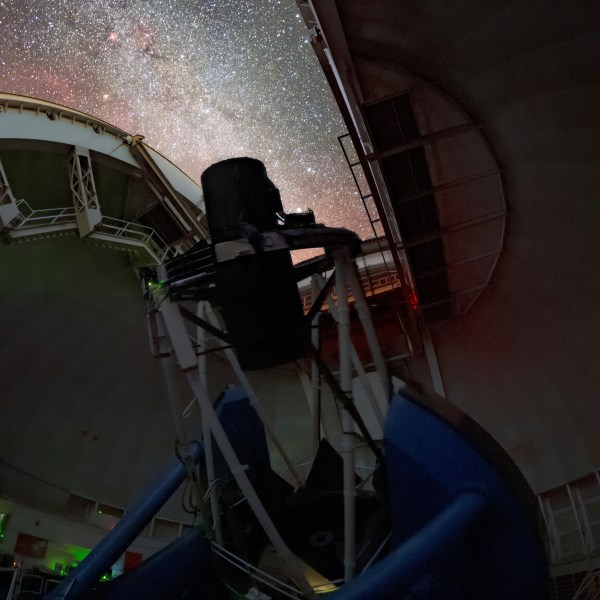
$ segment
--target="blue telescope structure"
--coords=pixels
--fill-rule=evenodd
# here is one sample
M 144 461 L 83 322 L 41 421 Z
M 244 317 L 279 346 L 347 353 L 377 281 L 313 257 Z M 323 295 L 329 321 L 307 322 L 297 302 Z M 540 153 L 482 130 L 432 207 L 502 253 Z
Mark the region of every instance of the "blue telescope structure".
M 336 600 L 548 600 L 548 564 L 536 525 L 536 500 L 523 477 L 502 448 L 473 421 L 441 397 L 390 386 L 365 301 L 350 260 L 359 240 L 352 231 L 315 224 L 309 213 L 295 218 L 285 215 L 279 195 L 260 161 L 246 157 L 223 161 L 208 168 L 202 176 L 211 239 L 160 266 L 142 271 L 149 308 L 154 352 L 165 368 L 166 378 L 177 365 L 191 387 L 203 415 L 203 445 L 187 440 L 184 421 L 174 411 L 179 442 L 187 453 L 47 599 L 112 598 L 143 599 L 297 598 L 313 600 L 323 595 Z M 309 356 L 315 374 L 329 386 L 340 407 L 343 436 L 341 454 L 323 439 L 305 480 L 288 464 L 296 479 L 293 484 L 271 469 L 269 441 L 283 450 L 243 372 L 277 366 Z M 189 533 L 123 576 L 105 584 L 98 581 L 186 477 L 207 480 L 214 525 Z M 352 398 L 352 364 L 348 290 L 360 316 L 388 404 L 381 440 L 374 440 Z M 215 402 L 207 395 L 204 341 L 192 344 L 188 324 L 202 328 L 220 340 L 242 387 L 229 386 Z M 328 297 L 335 281 L 337 302 L 329 305 L 339 332 L 339 377 L 333 374 L 311 342 L 310 323 Z M 353 450 L 356 437 L 372 450 L 377 465 L 369 489 L 354 471 Z M 305 315 L 296 282 L 318 271 L 334 270 Z M 325 247 L 325 256 L 296 267 L 291 261 L 291 249 Z M 223 318 L 220 325 L 211 308 L 193 313 L 188 305 L 215 306 Z M 203 458 L 203 477 L 197 477 L 197 466 Z

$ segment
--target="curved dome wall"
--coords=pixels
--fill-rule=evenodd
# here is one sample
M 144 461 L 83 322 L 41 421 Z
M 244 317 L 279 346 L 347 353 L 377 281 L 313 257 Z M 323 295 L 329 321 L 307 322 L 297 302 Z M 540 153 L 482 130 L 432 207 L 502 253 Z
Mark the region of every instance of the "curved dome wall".
M 0 356 L 0 493 L 41 509 L 64 514 L 71 494 L 126 510 L 174 461 L 176 434 L 158 361 L 152 356 L 146 322 L 146 306 L 137 272 L 140 266 L 158 263 L 190 246 L 205 233 L 201 188 L 162 156 L 143 144 L 140 139 L 77 111 L 33 99 L 0 94 L 0 234 L 4 242 L 0 247 L 0 330 L 4 344 Z M 285 365 L 263 377 L 260 372 L 248 376 L 293 460 L 300 462 L 311 453 L 312 438 L 305 434 L 312 422 L 297 371 Z M 224 356 L 217 353 L 209 356 L 209 392 L 214 399 L 235 377 Z M 175 494 L 159 516 L 176 522 L 192 520 L 181 508 L 181 494 Z M 182 375 L 176 383 L 182 410 L 192 402 L 192 393 Z M 190 436 L 198 438 L 202 430 L 197 408 L 190 411 L 186 424 Z M 279 455 L 271 457 L 277 471 L 286 466 Z M 282 408 L 281 396 L 291 401 Z M 88 221 L 77 220 L 84 213 Z
M 200 187 L 162 156 L 132 136 L 90 116 L 46 102 L 0 94 L 0 228 L 4 243 L 0 249 L 0 329 L 3 341 L 1 357 L 0 488 L 5 494 L 28 500 L 43 507 L 63 510 L 69 492 L 125 508 L 172 462 L 175 437 L 158 367 L 150 352 L 145 320 L 146 308 L 136 271 L 139 266 L 158 262 L 202 236 L 202 200 Z M 177 498 L 167 511 L 174 518 L 182 518 Z M 162 189 L 155 179 L 156 169 L 164 179 Z M 88 222 L 79 221 L 81 213 L 88 216 Z M 198 425 L 196 414 L 191 416 L 192 425 Z
M 408 93 L 413 94 L 415 112 L 426 110 L 413 92 L 424 83 L 455 98 L 488 140 L 501 168 L 508 206 L 506 239 L 490 283 L 467 313 L 430 326 L 446 397 L 480 422 L 513 456 L 536 491 L 545 491 L 593 471 L 600 463 L 600 444 L 596 431 L 600 416 L 597 391 L 600 386 L 599 348 L 600 248 L 597 232 L 600 216 L 597 192 L 600 181 L 597 105 L 600 93 L 600 67 L 596 58 L 600 50 L 599 5 L 588 2 L 429 2 L 389 1 L 367 4 L 346 0 L 332 4 L 316 0 L 313 13 L 304 12 L 309 27 L 316 23 L 340 76 L 348 103 L 359 121 L 373 102 Z M 441 190 L 436 190 L 436 202 L 443 202 Z M 452 178 L 452 164 L 446 161 L 447 172 Z M 413 364 L 415 374 L 420 373 L 418 361 Z

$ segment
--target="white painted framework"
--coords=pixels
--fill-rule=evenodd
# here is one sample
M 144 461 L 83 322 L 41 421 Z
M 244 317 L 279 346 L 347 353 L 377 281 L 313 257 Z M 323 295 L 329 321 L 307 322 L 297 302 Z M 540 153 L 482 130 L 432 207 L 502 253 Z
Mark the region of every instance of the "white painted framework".
M 85 148 L 74 146 L 69 153 L 68 158 L 70 181 L 70 186 L 80 238 L 86 237 L 99 225 L 102 219 L 89 151 Z
M 596 568 L 600 568 L 600 470 L 596 470 L 584 477 L 539 495 L 538 500 L 546 528 L 546 537 L 548 552 L 552 567 L 557 572 L 561 571 L 561 565 L 582 561 Z
M 48 102 L 7 94 L 0 94 L 0 148 L 10 149 L 14 146 L 19 148 L 41 150 L 54 147 L 58 151 L 67 146 L 67 167 L 73 205 L 39 209 L 32 198 L 16 199 L 13 193 L 4 167 L 0 161 L 0 227 L 7 241 L 22 242 L 67 235 L 74 235 L 90 243 L 134 253 L 142 264 L 158 264 L 207 235 L 206 227 L 199 221 L 204 207 L 200 187 L 168 160 L 142 142 L 143 136 L 133 136 L 105 122 L 84 113 Z M 170 245 L 153 229 L 135 222 L 115 218 L 101 213 L 101 201 L 96 188 L 92 163 L 92 154 L 118 164 L 120 169 L 134 177 L 143 179 L 182 231 L 182 240 Z M 199 216 L 191 208 L 191 204 L 199 207 Z
M 12 192 L 1 161 L 0 162 L 0 228 L 9 227 L 15 224 L 20 216 L 16 200 Z
M 217 416 L 208 394 L 205 333 L 198 326 L 194 337 L 188 330 L 178 303 L 169 301 L 160 287 L 151 286 L 148 296 L 149 332 L 154 355 L 160 359 L 182 458 L 185 464 L 189 454 L 189 439 L 184 420 L 191 406 L 183 408 L 175 390 L 173 370 L 177 367 L 182 371 L 201 410 L 204 446 L 209 449 L 214 439 L 241 491 L 276 551 L 284 571 L 306 598 L 314 597 L 315 592 L 331 584 L 291 552 L 268 514 L 245 472 L 248 466 L 241 464 Z M 344 480 L 344 578 L 347 583 L 355 577 L 356 547 L 355 421 L 350 411 L 353 392 L 353 370 L 357 373 L 370 400 L 380 428 L 383 424 L 383 417 L 374 391 L 350 339 L 349 298 L 353 298 L 376 368 L 384 396 L 389 396 L 389 381 L 385 361 L 377 339 L 364 293 L 348 248 L 343 246 L 333 252 L 335 268 L 335 298 L 330 294 L 327 301 L 337 323 L 340 358 L 339 386 L 346 399 L 341 411 L 343 435 L 341 445 Z M 227 347 L 223 351 L 239 383 L 246 393 L 273 444 L 282 457 L 296 488 L 304 485 L 304 479 L 287 454 L 231 348 Z M 218 488 L 211 450 L 205 456 L 208 481 L 208 488 L 205 494 L 198 490 L 198 498 L 210 499 L 217 549 L 222 552 L 223 537 L 217 500 Z M 321 424 L 316 416 L 320 381 L 316 359 L 313 359 L 311 383 L 307 399 L 315 415 L 315 448 L 320 435 Z M 199 301 L 196 315 L 213 327 L 223 330 L 222 324 L 208 301 Z M 315 274 L 312 288 L 316 292 L 324 287 L 324 280 Z M 195 485 L 199 481 L 191 465 L 187 472 Z M 237 255 L 227 255 L 220 260 L 235 260 Z M 195 346 L 201 350 L 198 355 Z

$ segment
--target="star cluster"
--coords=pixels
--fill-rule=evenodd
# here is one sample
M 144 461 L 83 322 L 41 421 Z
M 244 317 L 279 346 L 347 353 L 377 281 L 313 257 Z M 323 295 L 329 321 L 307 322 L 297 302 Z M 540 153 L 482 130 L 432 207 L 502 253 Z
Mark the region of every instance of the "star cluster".
M 96 0 L 90 3 L 73 0 L 0 0 L 0 91 L 37 97 L 59 103 L 94 115 L 134 134 L 143 133 L 146 142 L 165 155 L 197 181 L 205 168 L 219 160 L 235 156 L 251 156 L 264 161 L 271 179 L 280 188 L 285 210 L 313 208 L 318 222 L 351 228 L 364 237 L 370 237 L 370 228 L 337 139 L 346 129 L 309 42 L 309 34 L 293 0 Z

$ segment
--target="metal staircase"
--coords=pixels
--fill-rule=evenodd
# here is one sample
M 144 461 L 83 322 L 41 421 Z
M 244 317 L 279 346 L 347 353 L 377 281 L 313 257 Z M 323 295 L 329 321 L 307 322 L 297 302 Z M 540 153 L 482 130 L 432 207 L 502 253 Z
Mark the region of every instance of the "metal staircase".
M 85 239 L 96 245 L 107 246 L 117 249 L 136 251 L 144 261 L 160 264 L 173 255 L 175 251 L 151 228 L 134 222 L 103 216 L 101 220 Z M 24 199 L 15 201 L 19 211 L 19 215 L 14 224 L 7 232 L 7 240 L 18 242 L 38 240 L 65 235 L 76 235 L 79 231 L 75 207 L 61 207 L 36 210 L 32 209 Z

